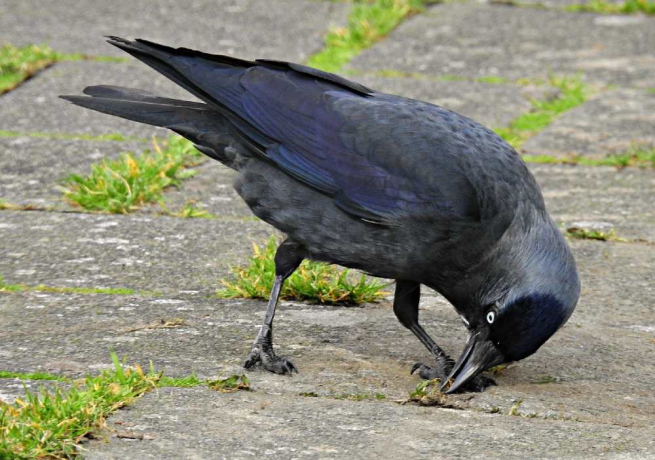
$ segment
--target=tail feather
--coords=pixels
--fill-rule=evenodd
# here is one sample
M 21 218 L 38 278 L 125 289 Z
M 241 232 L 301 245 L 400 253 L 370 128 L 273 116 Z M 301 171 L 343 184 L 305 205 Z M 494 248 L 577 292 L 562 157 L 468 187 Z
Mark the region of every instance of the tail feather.
M 84 89 L 83 93 L 89 96 L 127 101 L 146 102 L 163 104 L 180 107 L 185 107 L 203 109 L 209 108 L 206 104 L 181 100 L 157 96 L 147 91 L 138 89 L 107 85 L 99 85 L 97 86 L 90 86 Z
M 233 108 L 241 105 L 241 90 L 239 79 L 247 68 L 259 65 L 258 63 L 220 55 L 214 55 L 184 48 L 174 48 L 141 39 L 129 40 L 111 36 L 108 42 L 138 59 L 191 93 L 225 116 L 234 128 L 235 134 L 254 151 L 264 156 L 264 150 L 275 142 L 253 126 Z M 219 91 L 222 96 L 218 98 L 211 94 L 209 88 Z M 204 81 L 199 82 L 192 79 L 191 74 Z M 193 68 L 194 72 L 189 71 Z
M 183 48 L 177 49 L 139 39 L 133 41 L 111 36 L 108 42 L 131 55 L 144 63 L 207 103 L 218 106 L 236 116 L 230 109 L 193 82 L 181 72 L 171 63 L 171 59 L 177 56 L 190 57 L 202 60 L 211 67 L 215 68 L 217 62 L 209 59 L 210 55 L 200 52 Z M 225 56 L 217 56 L 226 68 L 237 68 L 239 73 L 246 67 L 257 65 L 255 63 Z
M 233 148 L 229 148 L 235 140 L 232 127 L 221 114 L 205 104 L 158 97 L 144 91 L 108 86 L 95 86 L 86 88 L 84 92 L 92 96 L 59 96 L 65 100 L 70 101 L 76 105 L 130 120 L 155 126 L 167 128 L 179 134 L 193 142 L 203 153 L 231 167 L 235 159 L 235 152 Z

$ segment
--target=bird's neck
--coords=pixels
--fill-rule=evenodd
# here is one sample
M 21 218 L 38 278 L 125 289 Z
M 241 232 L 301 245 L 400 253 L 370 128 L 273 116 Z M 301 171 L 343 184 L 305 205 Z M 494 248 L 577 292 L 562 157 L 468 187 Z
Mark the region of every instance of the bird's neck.
M 439 292 L 451 302 L 455 308 L 461 312 L 491 304 L 517 287 L 526 286 L 533 288 L 541 288 L 547 292 L 564 288 L 573 291 L 579 288 L 575 263 L 564 238 L 546 212 L 535 211 L 515 219 L 492 247 L 480 252 L 477 258 L 471 258 L 470 263 L 457 268 L 454 272 L 449 274 L 451 283 L 426 284 Z

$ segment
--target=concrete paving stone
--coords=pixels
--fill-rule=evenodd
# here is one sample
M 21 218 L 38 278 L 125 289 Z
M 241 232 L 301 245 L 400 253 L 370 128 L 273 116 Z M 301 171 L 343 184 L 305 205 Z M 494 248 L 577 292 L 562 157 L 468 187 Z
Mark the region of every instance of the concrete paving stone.
M 180 187 L 169 189 L 164 196 L 166 206 L 174 212 L 184 207 L 187 202 L 220 218 L 250 218 L 255 217 L 245 203 L 232 187 L 237 172 L 213 160 L 209 160 L 196 168 L 197 174 L 190 179 L 183 181 Z M 143 212 L 160 212 L 161 208 L 158 204 L 142 209 Z
M 468 77 L 497 76 L 511 79 L 526 78 L 546 78 L 551 74 L 574 74 L 582 71 L 585 79 L 591 82 L 648 88 L 653 86 L 652 76 L 655 69 L 655 18 L 640 15 L 619 17 L 603 15 L 570 13 L 550 10 L 483 5 L 472 3 L 453 3 L 431 7 L 426 14 L 416 16 L 406 21 L 385 40 L 365 51 L 352 61 L 350 67 L 356 70 L 369 71 L 387 69 L 436 75 L 456 75 Z
M 105 84 L 131 87 L 147 90 L 167 97 L 196 100 L 192 95 L 146 66 L 133 62 L 127 63 L 115 63 L 82 61 L 59 63 L 50 67 L 15 90 L 3 95 L 0 107 L 0 129 L 12 131 L 81 134 L 89 135 L 118 134 L 148 139 L 155 135 L 166 137 L 169 132 L 164 129 L 134 122 L 81 108 L 59 98 L 58 95 L 81 95 L 84 88 L 92 85 Z
M 62 286 L 119 287 L 177 293 L 182 290 L 200 290 L 211 293 L 217 289 L 220 279 L 228 275 L 230 264 L 245 263 L 251 252 L 251 241 L 263 242 L 275 230 L 261 221 L 230 221 L 144 216 L 101 215 L 40 212 L 6 212 L 0 212 L 0 271 L 8 282 Z
M 26 392 L 26 390 L 34 394 L 39 393 L 42 389 L 53 393 L 57 388 L 61 388 L 63 390 L 67 389 L 68 384 L 62 382 L 41 380 L 26 380 L 15 378 L 0 378 L 0 401 L 9 404 L 14 403 L 16 399 L 24 399 Z
M 61 187 L 63 180 L 71 174 L 88 174 L 91 164 L 98 163 L 105 159 L 117 158 L 122 151 L 139 151 L 149 147 L 149 144 L 141 142 L 101 142 L 24 137 L 0 138 L 0 198 L 12 204 L 36 204 L 40 206 L 55 206 L 58 210 L 71 208 L 63 201 Z
M 655 247 L 647 245 L 574 241 L 572 245 L 580 270 L 583 289 L 580 303 L 570 321 L 536 355 L 508 368 L 496 377 L 498 385 L 481 394 L 449 396 L 447 405 L 478 412 L 508 412 L 520 400 L 519 413 L 526 417 L 573 420 L 627 427 L 651 427 L 655 405 L 651 379 L 655 368 L 651 358 L 655 341 L 655 279 L 651 269 L 655 260 Z M 264 315 L 265 301 L 221 300 L 208 296 L 212 291 L 196 287 L 197 292 L 170 291 L 161 296 L 139 295 L 89 295 L 28 292 L 0 295 L 0 338 L 3 369 L 24 372 L 43 371 L 74 376 L 97 372 L 108 365 L 110 347 L 130 362 L 146 365 L 151 361 L 168 375 L 180 377 L 195 373 L 202 378 L 215 378 L 243 372 L 241 365 Z M 383 394 L 390 400 L 405 398 L 420 380 L 408 372 L 414 361 L 430 361 L 428 352 L 395 318 L 389 301 L 354 308 L 319 306 L 284 301 L 276 314 L 275 337 L 278 354 L 291 358 L 301 371 L 291 378 L 256 370 L 247 372 L 255 389 L 267 394 L 297 395 L 303 391 L 329 397 Z M 465 341 L 465 330 L 453 308 L 441 298 L 426 296 L 421 301 L 421 322 L 447 352 L 456 356 Z M 146 327 L 175 317 L 184 319 L 182 327 L 167 329 Z M 207 269 L 201 262 L 190 267 L 191 276 L 203 280 Z M 162 267 L 168 277 L 175 277 L 178 267 Z M 158 289 L 162 283 L 153 278 L 150 290 Z M 51 267 L 49 271 L 66 270 L 64 263 Z
M 556 221 L 567 227 L 576 226 L 607 231 L 614 229 L 622 238 L 639 239 L 655 242 L 655 216 L 652 211 L 652 197 L 655 193 L 655 177 L 651 171 L 632 168 L 621 170 L 611 167 L 587 167 L 579 166 L 528 164 L 541 187 L 550 213 Z M 164 195 L 168 207 L 173 210 L 180 209 L 187 201 L 196 202 L 199 207 L 220 217 L 239 218 L 251 216 L 251 212 L 232 187 L 234 171 L 210 161 L 202 165 L 197 176 L 184 182 L 180 189 L 172 189 Z M 146 212 L 160 212 L 158 205 L 142 210 Z
M 592 167 L 561 165 L 551 165 L 529 164 L 530 169 L 539 183 L 551 216 L 566 227 L 575 226 L 607 231 L 614 229 L 620 237 L 631 239 L 643 239 L 655 243 L 655 215 L 653 211 L 653 196 L 655 196 L 655 175 L 652 170 L 645 170 L 634 168 L 628 168 L 621 170 L 611 167 Z
M 583 5 L 593 3 L 593 0 L 521 0 L 516 2 L 516 7 L 524 6 L 533 6 L 539 8 L 545 7 L 550 8 L 563 8 L 574 5 Z M 504 5 L 511 5 L 512 1 L 497 0 L 499 1 L 490 0 L 485 3 Z M 621 4 L 625 0 L 605 0 L 606 3 L 615 4 Z M 622 18 L 622 16 L 611 16 L 614 18 Z
M 97 164 L 104 160 L 117 158 L 123 151 L 138 152 L 152 148 L 152 144 L 144 142 L 111 142 L 68 140 L 23 137 L 0 138 L 0 199 L 14 205 L 34 205 L 51 208 L 60 211 L 80 210 L 64 200 L 61 189 L 64 179 L 71 174 L 87 175 L 92 164 Z M 214 161 L 207 161 L 196 168 L 198 174 L 191 179 L 184 181 L 179 188 L 171 188 L 164 194 L 164 200 L 170 211 L 175 212 L 182 208 L 189 199 L 198 206 L 218 216 L 234 218 L 252 217 L 252 213 L 232 188 L 235 172 Z M 140 212 L 147 213 L 162 213 L 162 208 L 157 204 L 143 208 Z
M 85 457 L 89 460 L 108 460 L 129 458 L 152 459 L 192 458 L 197 459 L 305 458 L 456 459 L 516 459 L 595 458 L 628 459 L 647 458 L 653 452 L 652 430 L 648 428 L 633 429 L 589 423 L 561 422 L 443 409 L 438 411 L 415 406 L 403 406 L 388 402 L 357 402 L 263 394 L 259 392 L 222 394 L 205 389 L 171 389 L 149 393 L 131 408 L 120 412 L 109 421 L 110 430 L 144 435 L 144 441 L 119 439 L 105 432 L 110 441 L 98 440 L 86 445 Z
M 90 0 L 81 4 L 76 0 L 65 0 L 54 2 L 7 0 L 0 5 L 0 41 L 18 45 L 46 43 L 56 50 L 62 52 L 109 56 L 126 56 L 124 52 L 104 43 L 103 36 L 110 35 L 145 38 L 173 46 L 182 46 L 219 54 L 227 54 L 245 58 L 263 58 L 302 61 L 322 47 L 324 36 L 329 26 L 345 24 L 350 5 L 342 3 L 301 0 L 196 0 L 181 2 L 174 0 L 151 1 L 147 0 Z
M 549 126 L 527 141 L 522 147 L 523 152 L 534 155 L 560 155 L 574 154 L 589 157 L 603 157 L 609 154 L 618 154 L 623 153 L 632 147 L 639 147 L 655 149 L 655 93 L 649 92 L 621 89 L 602 93 L 585 103 L 565 113 L 559 117 Z
M 490 84 L 466 81 L 440 81 L 435 79 L 389 78 L 366 75 L 355 75 L 348 77 L 378 91 L 402 96 L 429 102 L 457 112 L 491 128 L 503 127 L 509 124 L 513 119 L 530 110 L 532 106 L 529 99 L 536 98 L 541 98 L 545 87 Z

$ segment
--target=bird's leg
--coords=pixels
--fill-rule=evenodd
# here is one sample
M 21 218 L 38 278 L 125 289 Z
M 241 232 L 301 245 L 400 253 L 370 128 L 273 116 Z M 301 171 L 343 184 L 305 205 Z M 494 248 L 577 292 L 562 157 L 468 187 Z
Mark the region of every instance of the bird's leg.
M 419 339 L 435 358 L 436 366 L 429 366 L 422 363 L 417 363 L 412 367 L 411 374 L 419 370 L 419 376 L 424 379 L 430 379 L 439 378 L 442 382 L 447 379 L 454 365 L 454 361 L 439 347 L 418 322 L 418 311 L 420 296 L 420 284 L 412 281 L 397 280 L 393 306 L 395 314 L 401 323 L 413 333 Z M 482 391 L 488 386 L 494 384 L 493 380 L 479 375 L 466 385 L 465 389 L 471 391 Z
M 284 282 L 295 270 L 305 257 L 305 251 L 303 247 L 288 239 L 281 243 L 276 252 L 275 259 L 276 272 L 266 311 L 264 322 L 243 366 L 248 369 L 260 362 L 265 370 L 280 374 L 290 374 L 298 371 L 294 364 L 285 358 L 276 356 L 273 347 L 273 336 L 272 331 L 275 312 L 279 296 Z
M 433 340 L 418 323 L 418 309 L 420 297 L 420 284 L 412 281 L 397 280 L 393 306 L 394 312 L 399 321 L 415 335 L 419 339 L 435 358 L 436 362 L 436 367 L 430 367 L 420 363 L 415 364 L 411 372 L 414 373 L 418 368 L 420 377 L 427 379 L 438 378 L 443 379 L 447 378 L 452 369 L 454 362 Z

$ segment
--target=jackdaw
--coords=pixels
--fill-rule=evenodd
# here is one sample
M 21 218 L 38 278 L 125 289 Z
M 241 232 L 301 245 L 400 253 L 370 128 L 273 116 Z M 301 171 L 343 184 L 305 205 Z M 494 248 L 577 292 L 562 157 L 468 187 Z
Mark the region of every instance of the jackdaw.
M 267 370 L 280 374 L 298 372 L 292 362 L 275 354 L 272 341 L 273 318 L 282 285 L 304 259 L 321 260 L 396 281 L 393 309 L 399 321 L 426 346 L 436 360 L 429 365 L 418 363 L 413 367 L 423 379 L 440 378 L 446 391 L 481 389 L 488 380 L 479 375 L 483 370 L 532 355 L 567 321 L 576 306 L 580 289 L 575 263 L 567 243 L 547 212 L 538 185 L 517 152 L 492 131 L 466 117 L 432 104 L 378 92 L 339 76 L 297 64 L 266 59 L 250 61 L 182 48 L 175 49 L 148 41 L 109 37 L 108 42 L 137 58 L 199 98 L 202 103 L 159 97 L 145 91 L 111 86 L 88 86 L 83 92 L 88 96 L 61 96 L 74 104 L 142 123 L 168 128 L 194 143 L 199 151 L 239 172 L 234 187 L 255 215 L 287 235 L 275 254 L 276 273 L 263 325 L 244 364 L 247 369 L 258 363 Z M 455 307 L 469 333 L 463 353 L 454 363 L 417 322 L 421 283 L 437 291 Z

